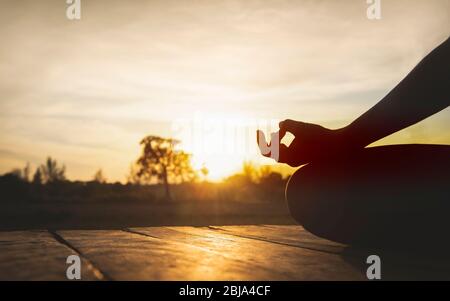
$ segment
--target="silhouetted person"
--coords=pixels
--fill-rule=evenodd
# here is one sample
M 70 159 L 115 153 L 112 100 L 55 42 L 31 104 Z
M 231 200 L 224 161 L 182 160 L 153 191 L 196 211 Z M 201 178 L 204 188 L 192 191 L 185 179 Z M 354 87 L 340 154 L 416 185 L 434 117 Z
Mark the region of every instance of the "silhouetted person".
M 289 131 L 296 137 L 289 147 L 280 144 L 279 161 L 294 166 L 306 165 L 297 170 L 288 182 L 286 196 L 292 216 L 309 231 L 319 236 L 339 242 L 382 247 L 413 247 L 432 243 L 431 248 L 450 245 L 450 146 L 422 144 L 392 145 L 366 148 L 369 144 L 418 122 L 446 108 L 450 101 L 450 39 L 448 39 L 423 59 L 397 86 L 372 108 L 344 128 L 333 130 L 317 125 L 287 119 L 280 123 L 279 140 Z M 260 146 L 267 144 L 264 134 L 258 130 Z

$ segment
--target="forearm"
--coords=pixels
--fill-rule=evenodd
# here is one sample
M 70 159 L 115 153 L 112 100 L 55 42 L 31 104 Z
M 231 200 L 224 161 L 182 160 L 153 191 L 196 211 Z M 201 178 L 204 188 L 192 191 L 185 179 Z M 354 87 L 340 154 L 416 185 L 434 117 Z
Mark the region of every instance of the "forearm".
M 341 130 L 347 144 L 357 147 L 364 147 L 382 138 L 418 122 L 446 108 L 450 102 L 450 39 L 448 39 L 430 53 L 391 91 L 379 102 L 349 125 Z

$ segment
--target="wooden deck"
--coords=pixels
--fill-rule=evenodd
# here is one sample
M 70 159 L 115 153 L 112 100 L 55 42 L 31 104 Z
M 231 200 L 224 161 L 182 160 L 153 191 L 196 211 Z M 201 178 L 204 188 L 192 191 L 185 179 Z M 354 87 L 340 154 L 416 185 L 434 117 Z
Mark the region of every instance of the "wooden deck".
M 169 227 L 128 228 L 119 230 L 8 231 L 0 233 L 0 280 L 66 280 L 66 258 L 72 254 L 79 255 L 82 260 L 82 280 L 366 280 L 366 257 L 372 254 L 370 251 L 352 250 L 343 245 L 319 238 L 309 233 L 299 226 L 258 225 L 254 226 Z M 403 255 L 382 257 L 382 279 L 448 279 L 446 273 L 447 269 L 426 262 L 410 261 Z

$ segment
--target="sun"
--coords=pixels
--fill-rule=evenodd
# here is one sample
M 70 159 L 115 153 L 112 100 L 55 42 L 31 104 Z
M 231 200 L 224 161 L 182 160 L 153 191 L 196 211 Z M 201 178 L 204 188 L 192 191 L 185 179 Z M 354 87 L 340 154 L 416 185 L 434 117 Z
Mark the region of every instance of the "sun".
M 193 118 L 180 121 L 173 127 L 176 138 L 181 141 L 180 148 L 193 155 L 192 159 L 193 167 L 199 169 L 205 166 L 208 170 L 208 174 L 207 179 L 213 181 L 219 181 L 241 170 L 244 161 L 251 161 L 257 163 L 264 163 L 265 158 L 260 155 L 257 145 L 256 138 L 256 128 L 267 127 L 268 120 L 257 120 L 248 116 L 244 116 L 236 114 L 212 113 L 193 113 Z
M 207 179 L 211 181 L 217 182 L 222 180 L 231 175 L 236 173 L 240 171 L 245 160 L 244 156 L 232 155 L 197 155 L 193 154 L 193 166 L 197 169 L 204 167 L 208 169 Z

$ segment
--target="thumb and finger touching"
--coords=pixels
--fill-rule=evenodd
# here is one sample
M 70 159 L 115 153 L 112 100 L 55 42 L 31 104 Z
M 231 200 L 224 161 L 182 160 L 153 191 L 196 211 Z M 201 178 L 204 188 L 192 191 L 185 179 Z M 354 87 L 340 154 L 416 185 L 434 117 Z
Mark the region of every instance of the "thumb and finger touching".
M 272 133 L 270 142 L 267 142 L 265 135 L 261 130 L 257 130 L 257 142 L 262 155 L 270 158 L 272 154 L 270 148 L 272 145 L 272 141 L 278 141 L 278 149 L 279 153 L 277 162 L 290 164 L 292 160 L 293 155 L 289 149 L 289 147 L 281 143 L 282 138 L 289 132 L 295 135 L 304 123 L 288 119 L 287 119 L 279 123 L 279 131 Z

